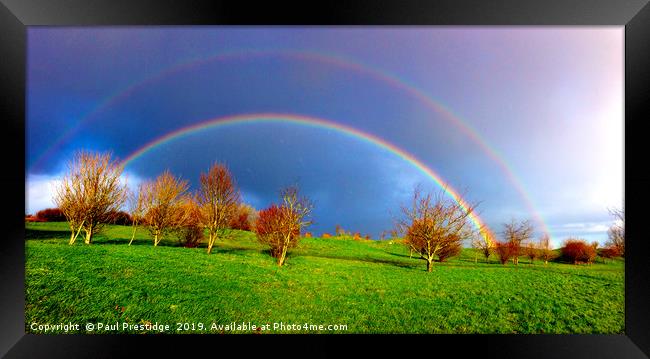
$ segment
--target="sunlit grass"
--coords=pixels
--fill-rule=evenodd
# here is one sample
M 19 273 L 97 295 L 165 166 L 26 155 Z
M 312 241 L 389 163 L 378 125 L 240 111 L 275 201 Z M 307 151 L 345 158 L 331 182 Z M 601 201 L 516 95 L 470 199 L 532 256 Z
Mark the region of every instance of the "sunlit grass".
M 218 241 L 210 256 L 203 247 L 190 249 L 179 247 L 176 238 L 166 238 L 159 247 L 154 247 L 145 230 L 138 230 L 134 244 L 128 247 L 132 227 L 110 226 L 88 246 L 81 241 L 72 246 L 68 246 L 69 232 L 65 223 L 28 223 L 26 247 L 26 331 L 31 332 L 30 323 L 91 322 L 168 323 L 175 332 L 176 323 L 202 323 L 208 327 L 213 323 L 250 322 L 259 326 L 268 323 L 347 324 L 347 333 L 622 333 L 624 329 L 624 266 L 621 260 L 588 266 L 554 263 L 545 266 L 540 260 L 531 265 L 522 258 L 518 266 L 497 264 L 495 257 L 490 263 L 474 262 L 474 251 L 466 248 L 461 256 L 435 265 L 432 273 L 427 273 L 424 261 L 409 257 L 409 251 L 397 242 L 342 239 L 305 238 L 290 254 L 284 267 L 280 268 L 250 232 L 233 231 L 227 239 Z

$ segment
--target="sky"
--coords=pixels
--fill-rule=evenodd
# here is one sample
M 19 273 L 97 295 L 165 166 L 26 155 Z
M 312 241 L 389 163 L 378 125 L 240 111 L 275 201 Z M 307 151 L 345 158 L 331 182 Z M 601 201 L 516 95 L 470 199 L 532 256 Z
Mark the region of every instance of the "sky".
M 441 181 L 477 207 L 478 215 L 497 235 L 510 220 L 531 220 L 538 236 L 548 231 L 556 246 L 569 236 L 604 243 L 613 220 L 607 209 L 623 207 L 623 140 L 623 27 L 208 27 L 28 27 L 27 119 L 26 124 L 26 214 L 52 206 L 52 190 L 75 150 L 110 151 L 122 161 L 149 144 L 184 128 L 214 119 L 271 117 L 264 121 L 247 121 L 207 127 L 179 135 L 145 151 L 126 163 L 125 178 L 131 188 L 168 170 L 188 181 L 194 191 L 199 177 L 216 160 L 229 166 L 245 201 L 259 210 L 279 201 L 279 189 L 295 183 L 314 203 L 312 233 L 333 233 L 336 225 L 375 238 L 393 227 L 416 187 L 428 192 L 441 191 Z M 313 118 L 328 126 L 305 125 L 287 119 Z

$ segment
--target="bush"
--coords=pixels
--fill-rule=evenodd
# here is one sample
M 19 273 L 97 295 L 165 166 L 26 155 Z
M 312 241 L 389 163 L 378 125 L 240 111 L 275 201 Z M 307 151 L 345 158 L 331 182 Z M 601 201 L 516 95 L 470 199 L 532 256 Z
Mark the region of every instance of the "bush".
M 322 238 L 331 238 L 331 235 L 328 233 L 323 233 Z
M 447 245 L 442 247 L 437 254 L 438 256 L 438 261 L 441 262 L 445 262 L 448 258 L 456 256 L 460 254 L 462 249 L 462 245 L 461 242 L 451 242 Z
M 178 235 L 179 241 L 181 245 L 187 248 L 193 248 L 198 247 L 204 238 L 204 232 L 203 228 L 197 225 L 192 225 L 190 226 L 182 227 L 178 229 Z
M 270 247 L 270 252 L 271 256 L 278 259 L 278 265 L 283 265 L 287 251 L 297 245 L 300 233 L 300 229 L 296 226 L 289 226 L 291 219 L 291 213 L 288 207 L 273 205 L 260 211 L 255 226 L 255 231 L 260 242 Z
M 619 257 L 621 254 L 618 248 L 619 247 L 613 246 L 615 245 L 611 245 L 604 248 L 600 249 L 600 253 L 599 253 L 602 258 L 613 259 L 611 258 Z
M 123 225 L 127 226 L 132 224 L 132 219 L 129 213 L 122 211 L 113 211 L 108 214 L 109 222 L 110 223 L 118 225 Z
M 586 263 L 592 263 L 596 256 L 596 249 L 585 241 L 580 239 L 570 239 L 572 238 L 566 240 L 562 249 L 561 250 L 562 256 L 564 260 L 577 264 L 581 262 Z
M 63 212 L 58 208 L 48 208 L 37 212 L 36 215 L 37 221 L 52 222 L 63 222 L 67 221 L 67 220 Z
M 246 231 L 251 231 L 254 223 L 257 216 L 257 211 L 253 207 L 243 204 L 237 205 L 237 207 L 233 216 L 230 221 L 229 226 L 232 229 L 236 229 Z
M 505 242 L 497 241 L 494 248 L 494 251 L 497 255 L 501 263 L 501 264 L 505 264 L 510 258 L 512 258 L 514 253 L 519 249 L 517 244 L 509 241 Z

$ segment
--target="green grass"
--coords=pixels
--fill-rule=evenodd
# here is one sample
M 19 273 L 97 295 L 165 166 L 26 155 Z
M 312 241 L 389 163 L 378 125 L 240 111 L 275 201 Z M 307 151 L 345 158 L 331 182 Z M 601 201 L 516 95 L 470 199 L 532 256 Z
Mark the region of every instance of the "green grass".
M 132 246 L 127 245 L 131 235 L 131 227 L 110 226 L 88 246 L 80 239 L 74 246 L 68 246 L 69 233 L 66 223 L 27 223 L 26 228 L 26 332 L 35 332 L 30 324 L 87 323 L 168 323 L 175 334 L 176 323 L 202 323 L 209 329 L 212 323 L 223 324 L 249 322 L 259 326 L 269 323 L 305 324 L 346 324 L 347 330 L 338 333 L 624 333 L 624 264 L 621 260 L 585 265 L 529 263 L 522 258 L 518 266 L 497 264 L 495 257 L 491 263 L 474 263 L 474 251 L 466 248 L 462 254 L 446 263 L 436 263 L 432 273 L 427 273 L 424 261 L 409 257 L 408 251 L 397 242 L 342 239 L 306 238 L 291 252 L 284 267 L 280 268 L 250 232 L 233 231 L 229 238 L 218 242 L 211 255 L 207 255 L 204 247 L 191 249 L 180 247 L 173 238 L 164 240 L 162 246 L 154 247 L 145 230 L 139 230 Z

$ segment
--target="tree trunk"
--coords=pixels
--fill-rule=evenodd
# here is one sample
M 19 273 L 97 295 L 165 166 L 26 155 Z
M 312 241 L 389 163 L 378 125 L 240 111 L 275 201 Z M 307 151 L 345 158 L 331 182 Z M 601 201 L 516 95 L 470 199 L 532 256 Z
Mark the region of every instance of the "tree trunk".
M 211 231 L 209 234 L 209 235 L 207 251 L 208 254 L 211 254 L 212 246 L 213 248 L 214 239 L 214 235 Z
M 130 246 L 132 243 L 134 239 L 137 227 L 137 224 L 134 224 L 133 227 L 132 237 L 128 245 Z
M 430 258 L 428 259 L 427 260 L 427 272 L 432 272 L 432 265 L 433 260 L 434 259 Z
M 279 259 L 278 260 L 278 264 L 280 267 L 283 266 L 286 257 L 287 249 L 287 245 L 283 246 L 281 254 Z
M 157 246 L 158 242 L 158 239 L 159 235 L 160 234 L 156 233 L 154 235 L 154 246 Z
M 84 242 L 86 244 L 91 244 L 92 236 L 92 227 L 90 230 L 86 229 L 86 234 Z
M 72 227 L 71 225 L 71 238 L 69 242 L 69 245 L 73 245 L 76 240 L 76 239 L 81 231 L 82 230 L 84 221 L 82 221 L 78 228 L 77 232 L 75 234 L 73 225 Z

